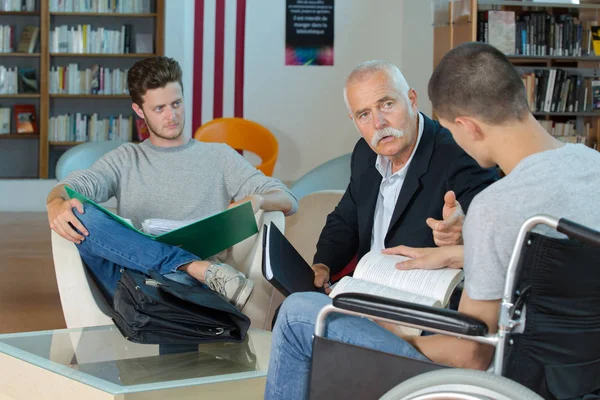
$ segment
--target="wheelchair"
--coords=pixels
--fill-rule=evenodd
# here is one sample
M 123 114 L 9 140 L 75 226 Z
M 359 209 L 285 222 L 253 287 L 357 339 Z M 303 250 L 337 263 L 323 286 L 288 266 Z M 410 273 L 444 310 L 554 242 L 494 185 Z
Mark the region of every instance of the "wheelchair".
M 436 308 L 369 295 L 351 293 L 341 294 L 319 312 L 315 328 L 310 384 L 310 399 L 409 399 L 413 400 L 454 399 L 566 399 L 600 399 L 600 233 L 571 221 L 539 215 L 527 220 L 520 229 L 509 263 L 499 314 L 497 334 L 490 334 L 484 322 L 452 310 Z M 495 354 L 489 371 L 455 369 L 435 363 L 411 359 L 324 338 L 327 316 L 332 313 L 339 313 L 389 322 L 430 332 L 453 336 L 495 346 Z M 541 224 L 567 235 L 567 239 L 552 238 L 531 230 Z

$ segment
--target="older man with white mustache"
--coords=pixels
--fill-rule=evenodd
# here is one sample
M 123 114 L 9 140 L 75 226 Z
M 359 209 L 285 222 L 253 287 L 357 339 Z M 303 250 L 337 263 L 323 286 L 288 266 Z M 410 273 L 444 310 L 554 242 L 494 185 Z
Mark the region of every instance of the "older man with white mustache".
M 338 206 L 328 217 L 318 242 L 314 260 L 315 286 L 329 288 L 330 277 L 338 280 L 355 255 L 359 259 L 369 251 L 383 251 L 415 257 L 426 247 L 458 245 L 462 242 L 462 221 L 473 197 L 498 178 L 495 171 L 483 169 L 454 142 L 450 132 L 418 111 L 417 95 L 396 66 L 384 61 L 369 61 L 357 66 L 347 77 L 344 94 L 349 116 L 362 136 L 352 154 L 350 183 Z M 283 304 L 273 331 L 272 348 L 265 399 L 300 399 L 306 397 L 310 367 L 314 322 L 320 309 L 332 301 L 322 293 L 293 293 Z M 393 333 L 378 325 L 350 318 L 336 318 L 327 326 L 327 336 L 365 347 L 423 359 L 416 350 L 408 346 L 400 349 L 392 348 L 393 340 L 371 340 L 376 337 L 394 338 Z M 459 262 L 448 267 L 461 267 Z
M 328 218 L 320 238 L 314 260 L 315 286 L 328 288 L 332 274 L 339 279 L 340 273 L 357 254 L 359 258 L 371 250 L 379 251 L 401 245 L 399 251 L 410 257 L 417 255 L 421 247 L 456 245 L 462 243 L 462 221 L 472 198 L 496 179 L 495 171 L 484 170 L 455 144 L 448 131 L 418 111 L 417 95 L 396 66 L 386 61 L 368 61 L 357 66 L 347 77 L 344 94 L 348 115 L 363 138 L 357 143 L 352 156 L 352 178 L 345 195 L 336 209 Z

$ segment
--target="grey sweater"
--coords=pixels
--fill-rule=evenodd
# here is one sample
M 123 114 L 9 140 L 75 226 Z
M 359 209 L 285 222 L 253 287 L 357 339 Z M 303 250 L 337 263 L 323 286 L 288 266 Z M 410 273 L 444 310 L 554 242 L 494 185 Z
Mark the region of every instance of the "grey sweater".
M 150 218 L 161 218 L 175 220 L 197 219 L 226 209 L 232 200 L 237 201 L 251 194 L 259 194 L 277 190 L 282 190 L 291 193 L 285 185 L 276 179 L 267 177 L 251 165 L 237 152 L 225 144 L 205 143 L 190 139 L 186 145 L 170 148 L 156 147 L 147 140 L 139 144 L 126 143 L 105 155 L 88 169 L 73 172 L 58 184 L 67 185 L 95 202 L 105 202 L 115 195 L 118 206 L 118 214 L 131 220 L 136 227 L 140 227 L 143 220 Z M 290 215 L 297 210 L 297 201 L 294 197 L 294 204 Z

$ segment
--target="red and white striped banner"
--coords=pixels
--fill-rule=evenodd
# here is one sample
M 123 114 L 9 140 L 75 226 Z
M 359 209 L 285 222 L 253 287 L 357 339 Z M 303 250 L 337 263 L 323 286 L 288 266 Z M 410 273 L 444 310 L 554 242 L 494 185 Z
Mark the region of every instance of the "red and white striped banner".
M 213 119 L 223 117 L 243 117 L 244 61 L 246 0 L 196 0 L 195 4 L 193 88 L 193 95 L 192 132 L 205 123 Z

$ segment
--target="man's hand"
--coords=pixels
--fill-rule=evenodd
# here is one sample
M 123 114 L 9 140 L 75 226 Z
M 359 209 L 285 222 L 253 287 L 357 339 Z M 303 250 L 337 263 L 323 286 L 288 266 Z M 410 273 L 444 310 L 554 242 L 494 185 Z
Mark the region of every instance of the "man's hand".
M 253 211 L 255 214 L 262 208 L 264 201 L 264 197 L 258 194 L 252 194 L 238 201 L 231 204 L 228 208 L 231 208 L 237 206 L 246 202 L 250 201 L 252 206 Z
M 459 245 L 463 243 L 462 234 L 462 228 L 465 216 L 460 204 L 456 199 L 456 195 L 453 191 L 449 191 L 444 195 L 443 217 L 442 221 L 431 218 L 426 219 L 427 224 L 433 231 L 434 242 L 438 246 L 444 246 Z
M 330 275 L 330 268 L 323 264 L 315 264 L 310 267 L 313 269 L 315 275 L 314 284 L 315 287 L 319 288 L 323 287 L 325 289 L 325 293 L 328 294 L 332 291 L 329 287 Z
M 406 246 L 398 246 L 382 250 L 383 254 L 401 255 L 412 259 L 396 263 L 396 268 L 401 270 L 418 269 L 437 269 L 445 267 L 453 268 L 457 269 L 462 268 L 464 259 L 463 246 L 449 246 L 434 248 L 414 248 Z
M 88 231 L 74 214 L 72 209 L 76 208 L 80 214 L 84 214 L 83 205 L 79 200 L 75 199 L 65 200 L 61 198 L 56 198 L 48 203 L 47 206 L 48 216 L 50 228 L 64 238 L 72 242 L 79 244 L 85 239 L 85 236 L 90 235 Z M 79 232 L 83 233 L 82 236 Z M 79 231 L 78 233 L 75 229 Z

